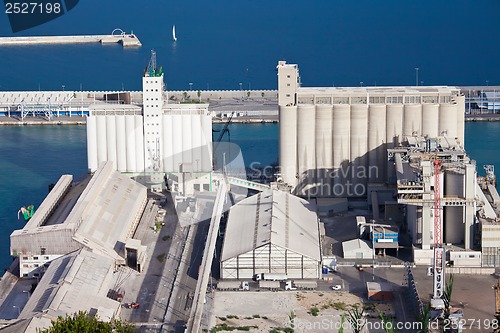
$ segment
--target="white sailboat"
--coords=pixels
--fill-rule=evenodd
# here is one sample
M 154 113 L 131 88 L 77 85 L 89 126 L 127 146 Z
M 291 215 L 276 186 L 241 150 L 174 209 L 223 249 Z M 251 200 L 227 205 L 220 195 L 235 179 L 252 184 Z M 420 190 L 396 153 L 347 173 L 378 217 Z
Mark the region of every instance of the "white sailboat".
M 173 42 L 174 41 L 178 40 L 177 39 L 175 29 L 175 24 L 172 29 Z

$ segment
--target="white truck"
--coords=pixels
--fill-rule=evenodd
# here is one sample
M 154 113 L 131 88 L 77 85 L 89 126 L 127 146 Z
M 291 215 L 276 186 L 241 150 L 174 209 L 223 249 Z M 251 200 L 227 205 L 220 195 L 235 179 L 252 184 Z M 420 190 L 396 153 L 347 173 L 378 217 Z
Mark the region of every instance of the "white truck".
M 279 290 L 280 288 L 280 282 L 278 281 L 272 281 L 264 280 L 260 280 L 259 283 L 259 288 L 264 289 L 268 289 L 274 291 Z
M 285 281 L 288 279 L 286 274 L 276 273 L 260 273 L 254 275 L 253 278 L 255 281 L 259 281 L 263 280 L 268 281 Z
M 293 283 L 294 286 L 299 289 L 310 290 L 318 289 L 317 288 L 317 281 L 313 280 L 294 280 Z M 289 289 L 292 290 L 294 289 Z
M 285 290 L 297 290 L 297 288 L 293 286 L 295 285 L 292 284 L 292 281 L 287 281 L 285 285 Z
M 236 291 L 248 291 L 249 289 L 249 285 L 248 281 L 228 280 L 224 280 L 226 281 L 219 281 L 217 285 L 217 289 L 223 291 L 231 290 Z

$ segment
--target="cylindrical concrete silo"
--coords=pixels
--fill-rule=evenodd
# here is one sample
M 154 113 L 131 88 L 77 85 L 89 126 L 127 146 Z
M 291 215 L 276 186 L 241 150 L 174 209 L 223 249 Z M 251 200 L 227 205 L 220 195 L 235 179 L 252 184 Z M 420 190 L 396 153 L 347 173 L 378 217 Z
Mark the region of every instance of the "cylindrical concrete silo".
M 417 135 L 417 136 L 421 135 L 422 119 L 422 104 L 405 104 L 404 107 L 403 131 L 403 136 L 412 136 Z
M 173 132 L 172 130 L 173 146 L 173 164 L 174 172 L 180 172 L 179 166 L 182 162 L 183 158 L 183 151 L 182 140 L 183 142 L 182 133 L 182 128 L 183 124 L 182 120 L 182 116 L 178 114 L 174 114 L 172 117 L 172 124 Z
M 368 141 L 368 105 L 364 104 L 351 104 L 350 137 L 350 156 L 349 173 L 352 185 L 349 195 L 359 196 L 365 194 L 367 181 Z
M 348 178 L 348 168 L 350 156 L 350 105 L 346 104 L 334 104 L 333 109 L 333 168 L 335 172 L 333 193 L 337 196 L 347 196 L 345 183 Z
M 297 184 L 297 127 L 297 106 L 279 106 L 279 155 L 280 171 L 284 182 L 294 186 Z
M 106 128 L 106 116 L 96 116 L 96 120 L 97 124 L 96 123 L 97 135 L 97 147 L 98 165 L 102 162 L 106 161 L 107 159 L 107 151 Z
M 143 115 L 134 115 L 135 123 L 135 137 L 136 159 L 136 172 L 142 172 L 145 170 L 144 151 L 144 132 Z
M 434 138 L 438 136 L 439 114 L 439 104 L 423 104 L 422 111 L 422 135 L 427 136 Z
M 297 116 L 297 153 L 298 165 L 299 181 L 302 188 L 306 187 L 314 182 L 315 164 L 316 153 L 315 150 L 315 105 L 309 104 L 298 105 Z
M 173 172 L 174 168 L 173 165 L 173 141 L 172 134 L 173 136 L 172 127 L 172 115 L 168 114 L 162 114 L 163 140 L 163 164 L 164 172 Z
M 106 115 L 106 132 L 107 154 L 107 160 L 113 162 L 113 169 L 117 171 L 117 155 L 116 124 L 116 120 L 117 116 L 111 115 Z
M 455 98 L 457 105 L 457 135 L 458 139 L 462 145 L 464 144 L 465 128 L 465 96 L 462 94 Z
M 192 142 L 193 142 L 192 119 L 192 115 L 188 114 L 184 114 L 180 117 L 182 117 L 182 163 L 193 163 L 193 147 Z
M 126 138 L 126 166 L 127 164 L 126 172 L 132 172 L 136 171 L 136 151 L 135 144 L 136 146 L 135 124 L 134 115 L 125 115 Z
M 387 148 L 392 148 L 396 147 L 400 144 L 402 140 L 403 124 L 403 104 L 387 104 L 386 129 L 386 136 Z M 386 180 L 390 183 L 394 183 L 396 177 L 395 170 L 394 161 L 387 162 L 387 178 Z
M 324 196 L 331 195 L 331 189 L 333 185 L 332 179 L 330 179 L 329 173 L 333 163 L 333 151 L 332 147 L 333 139 L 332 135 L 333 133 L 332 129 L 333 113 L 332 105 L 320 104 L 316 106 L 316 119 L 315 123 L 316 127 L 316 169 L 318 179 L 317 180 L 318 186 L 321 186 L 320 193 Z
M 86 126 L 87 134 L 87 148 L 88 164 L 88 168 L 90 172 L 94 172 L 97 168 L 98 164 L 97 149 L 97 137 L 96 120 L 96 116 L 88 116 Z
M 384 181 L 385 177 L 387 154 L 386 133 L 387 113 L 385 104 L 371 104 L 369 107 L 368 132 L 368 153 L 369 159 L 368 163 L 367 176 L 370 182 L 375 182 L 379 183 Z
M 203 134 L 202 132 L 201 115 L 192 115 L 191 117 L 192 125 L 191 123 L 192 135 L 192 148 L 193 168 L 194 172 L 198 172 L 202 171 L 202 159 L 201 148 L 203 139 L 202 138 Z
M 202 160 L 203 160 L 202 164 L 204 172 L 211 172 L 213 168 L 212 153 L 212 118 L 207 115 L 202 115 L 202 130 L 203 134 L 202 141 Z
M 446 243 L 451 243 L 456 244 L 463 243 L 465 235 L 464 212 L 464 206 L 454 206 L 449 204 L 444 207 L 444 226 L 443 241 Z M 454 170 L 450 169 L 445 171 L 444 176 L 444 194 L 441 202 L 446 204 L 446 197 L 454 197 L 463 198 L 465 195 L 465 171 L 458 169 Z
M 115 116 L 116 122 L 116 155 L 117 161 L 116 165 L 118 171 L 123 172 L 127 171 L 127 162 L 126 139 L 126 131 L 125 116 L 121 115 Z
M 453 138 L 457 137 L 457 122 L 458 124 L 457 115 L 457 104 L 446 104 L 440 104 L 439 111 L 439 134 L 444 136 L 446 132 L 446 137 Z

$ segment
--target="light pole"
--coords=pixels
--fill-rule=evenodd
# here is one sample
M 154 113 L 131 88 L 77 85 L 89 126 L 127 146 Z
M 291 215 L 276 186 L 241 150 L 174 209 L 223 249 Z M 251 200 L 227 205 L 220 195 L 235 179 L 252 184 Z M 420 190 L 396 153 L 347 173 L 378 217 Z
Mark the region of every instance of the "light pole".
M 486 85 L 489 86 L 489 80 L 486 80 Z
M 371 229 L 372 231 L 371 237 L 372 237 L 372 273 L 372 281 L 376 280 L 374 278 L 375 256 L 375 249 L 374 242 L 375 228 L 374 224 L 375 220 L 373 218 L 371 221 L 372 225 L 373 224 Z
M 193 83 L 191 82 L 189 83 L 190 89 L 191 92 L 192 90 Z
M 360 81 L 360 87 L 363 87 L 363 81 Z
M 65 90 L 65 85 L 63 83 L 62 87 L 63 93 Z
M 419 70 L 419 68 L 417 67 L 415 68 L 416 74 L 416 86 L 420 85 L 419 84 L 418 76 Z
M 240 81 L 239 85 L 240 87 L 240 92 L 242 89 L 242 83 Z

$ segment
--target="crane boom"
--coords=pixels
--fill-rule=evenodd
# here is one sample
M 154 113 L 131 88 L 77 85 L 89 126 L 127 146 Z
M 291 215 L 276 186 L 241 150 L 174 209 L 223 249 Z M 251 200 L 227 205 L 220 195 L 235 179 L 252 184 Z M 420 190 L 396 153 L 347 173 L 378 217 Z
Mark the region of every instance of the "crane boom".
M 441 199 L 440 173 L 441 169 L 441 163 L 436 157 L 434 160 L 434 205 L 433 209 L 434 217 L 434 260 L 433 264 L 434 274 L 433 298 L 431 302 L 432 307 L 437 309 L 444 308 L 444 303 L 442 298 L 444 293 L 445 273 L 445 253 L 442 244 L 442 240 Z

